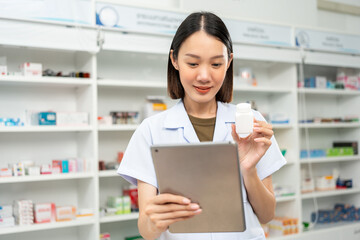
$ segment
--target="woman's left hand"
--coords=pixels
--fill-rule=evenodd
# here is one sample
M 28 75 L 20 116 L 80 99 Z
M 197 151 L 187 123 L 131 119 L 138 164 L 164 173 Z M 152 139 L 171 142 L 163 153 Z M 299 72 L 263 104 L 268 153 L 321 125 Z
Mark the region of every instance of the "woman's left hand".
M 272 143 L 270 140 L 274 133 L 272 129 L 272 125 L 267 123 L 263 121 L 258 121 L 254 118 L 254 124 L 253 133 L 245 138 L 240 138 L 236 132 L 236 128 L 234 124 L 232 126 L 232 136 L 234 140 L 238 145 L 239 157 L 242 170 L 246 170 L 244 171 L 255 169 L 256 165 L 260 160 L 266 152 Z

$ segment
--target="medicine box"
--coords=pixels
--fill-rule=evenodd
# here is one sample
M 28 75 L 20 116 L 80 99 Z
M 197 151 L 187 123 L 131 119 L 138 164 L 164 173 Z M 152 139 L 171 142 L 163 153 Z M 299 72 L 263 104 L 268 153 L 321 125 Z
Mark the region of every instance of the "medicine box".
M 40 204 L 35 204 L 34 207 L 34 217 L 35 223 L 46 223 L 51 222 L 53 217 L 51 217 L 55 215 L 55 204 L 51 203 L 44 203 Z
M 0 76 L 6 76 L 7 74 L 7 66 L 1 65 L 0 66 Z
M 76 208 L 73 206 L 57 206 L 56 209 L 56 221 L 68 221 L 72 220 L 76 218 Z
M 21 73 L 22 71 L 23 76 L 34 76 L 41 77 L 42 75 L 42 64 L 38 63 L 34 63 L 26 62 L 20 66 Z
M 89 123 L 89 114 L 86 112 L 56 112 L 56 125 L 59 126 L 87 126 Z
M 56 125 L 56 113 L 54 112 L 39 112 L 38 115 L 38 124 L 41 125 Z

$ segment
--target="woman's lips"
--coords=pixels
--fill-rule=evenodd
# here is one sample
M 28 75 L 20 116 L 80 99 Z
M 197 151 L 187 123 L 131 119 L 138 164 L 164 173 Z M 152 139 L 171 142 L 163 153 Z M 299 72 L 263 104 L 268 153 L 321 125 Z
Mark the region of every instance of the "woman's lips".
M 203 94 L 208 93 L 211 89 L 211 87 L 199 87 L 195 86 L 195 88 L 198 92 Z

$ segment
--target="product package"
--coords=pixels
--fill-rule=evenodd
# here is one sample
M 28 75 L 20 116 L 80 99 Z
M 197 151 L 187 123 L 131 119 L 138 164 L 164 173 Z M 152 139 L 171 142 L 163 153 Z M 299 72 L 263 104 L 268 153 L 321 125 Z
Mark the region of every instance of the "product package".
M 89 114 L 86 112 L 56 112 L 56 125 L 59 126 L 87 126 L 89 123 Z
M 54 220 L 55 216 L 55 204 L 53 203 L 44 203 L 40 204 L 34 204 L 34 219 L 35 223 L 46 223 L 51 222 Z
M 33 202 L 30 200 L 21 200 L 17 201 L 14 201 L 14 214 L 15 220 L 18 225 L 30 225 L 34 223 L 33 206 Z
M 38 63 L 34 63 L 26 62 L 20 66 L 21 71 L 24 77 L 25 76 L 33 76 L 42 77 L 42 64 Z
M 72 220 L 76 218 L 76 208 L 73 206 L 57 206 L 56 209 L 56 221 L 68 221 Z

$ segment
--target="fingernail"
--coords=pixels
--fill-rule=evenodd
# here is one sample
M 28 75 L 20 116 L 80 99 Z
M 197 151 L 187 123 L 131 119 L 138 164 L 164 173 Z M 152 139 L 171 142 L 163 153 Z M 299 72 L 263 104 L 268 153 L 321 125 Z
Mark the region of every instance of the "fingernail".
M 259 127 L 255 127 L 252 129 L 256 130 L 260 130 L 260 128 Z
M 194 213 L 198 213 L 202 212 L 202 209 L 196 209 L 198 210 L 194 211 Z
M 254 126 L 260 126 L 260 124 L 258 123 L 254 123 Z
M 192 209 L 198 209 L 199 207 L 199 205 L 197 204 L 191 204 L 190 207 Z
M 189 199 L 185 198 L 183 199 L 183 203 L 189 204 L 191 201 Z

